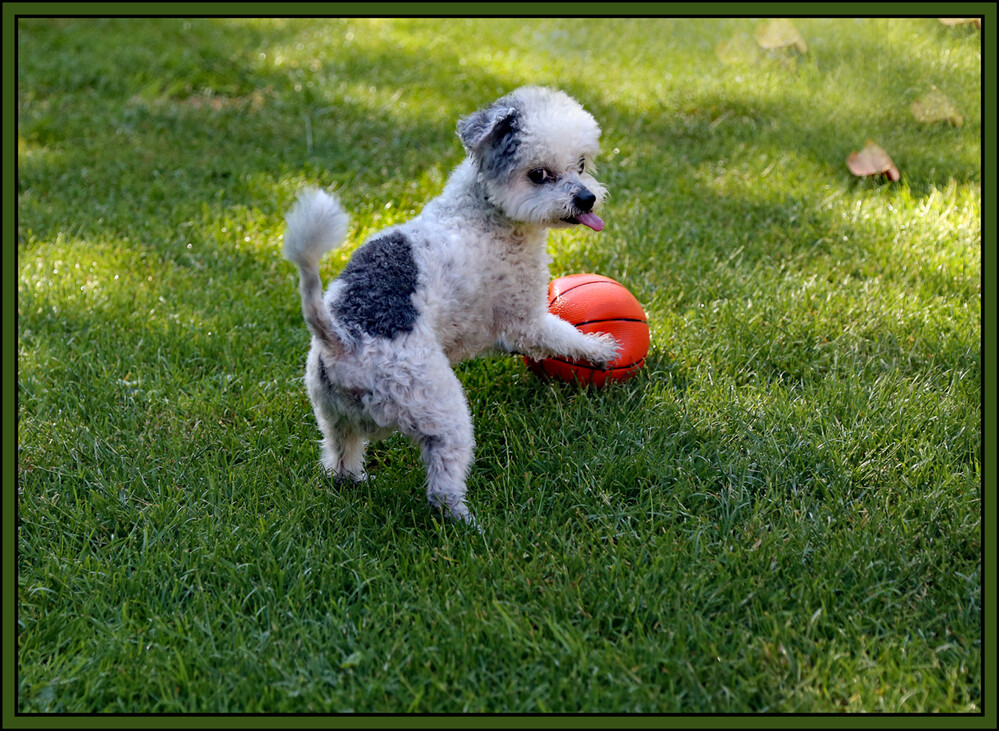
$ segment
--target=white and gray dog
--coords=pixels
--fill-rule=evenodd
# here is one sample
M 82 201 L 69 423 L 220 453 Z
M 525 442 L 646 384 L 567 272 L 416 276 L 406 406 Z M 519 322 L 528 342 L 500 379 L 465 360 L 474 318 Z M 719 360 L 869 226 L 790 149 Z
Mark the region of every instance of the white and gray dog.
M 547 228 L 581 224 L 599 232 L 604 224 L 594 212 L 606 191 L 591 175 L 601 133 L 595 119 L 566 93 L 539 87 L 523 87 L 459 121 L 457 131 L 468 157 L 453 171 L 443 191 L 412 220 L 379 232 L 361 246 L 323 296 L 318 264 L 323 253 L 343 243 L 349 220 L 336 198 L 315 188 L 304 192 L 286 218 L 285 256 L 299 267 L 303 314 L 312 336 L 304 380 L 324 439 L 322 464 L 332 476 L 363 480 L 366 442 L 399 430 L 418 443 L 427 474 L 427 494 L 430 504 L 451 518 L 475 523 L 466 501 L 466 477 L 472 461 L 474 442 L 469 406 L 452 364 L 494 347 L 534 357 L 569 356 L 603 366 L 615 360 L 618 345 L 610 334 L 586 335 L 547 311 L 550 256 L 546 252 Z

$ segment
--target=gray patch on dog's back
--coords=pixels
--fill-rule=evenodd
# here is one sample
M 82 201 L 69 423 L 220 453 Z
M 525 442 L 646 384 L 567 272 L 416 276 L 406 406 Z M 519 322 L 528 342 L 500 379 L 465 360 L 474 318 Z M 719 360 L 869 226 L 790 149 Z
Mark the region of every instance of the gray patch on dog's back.
M 411 331 L 418 316 L 412 297 L 417 287 L 418 272 L 409 240 L 401 232 L 392 232 L 370 240 L 357 250 L 338 278 L 344 283 L 343 290 L 333 306 L 333 314 L 351 329 L 374 336 L 391 339 L 397 334 Z

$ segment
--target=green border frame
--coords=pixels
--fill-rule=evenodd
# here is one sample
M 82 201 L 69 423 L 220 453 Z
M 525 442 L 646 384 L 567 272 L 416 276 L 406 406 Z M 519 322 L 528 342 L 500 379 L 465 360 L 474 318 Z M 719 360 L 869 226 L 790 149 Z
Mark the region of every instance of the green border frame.
M 982 185 L 985 196 L 996 192 L 996 48 L 993 23 L 998 15 L 996 3 L 967 2 L 859 3 L 613 3 L 390 3 L 221 3 L 163 2 L 136 4 L 109 3 L 15 2 L 3 4 L 3 289 L 3 633 L 3 728 L 130 728 L 140 724 L 148 728 L 177 728 L 202 718 L 221 728 L 268 728 L 278 725 L 299 728 L 502 728 L 534 722 L 553 728 L 665 728 L 678 726 L 704 728 L 853 728 L 875 723 L 886 728 L 996 728 L 999 724 L 996 708 L 996 603 L 983 596 L 983 713 L 962 715 L 895 714 L 878 716 L 801 714 L 785 715 L 559 715 L 551 716 L 495 715 L 448 716 L 432 715 L 285 716 L 281 715 L 17 715 L 16 607 L 17 357 L 17 167 L 17 89 L 16 26 L 18 16 L 272 16 L 454 16 L 562 16 L 717 17 L 732 16 L 983 17 L 982 42 L 983 108 Z M 982 424 L 983 434 L 982 473 L 983 593 L 996 587 L 996 477 L 993 459 L 996 429 L 996 305 L 996 209 L 983 208 L 982 275 Z

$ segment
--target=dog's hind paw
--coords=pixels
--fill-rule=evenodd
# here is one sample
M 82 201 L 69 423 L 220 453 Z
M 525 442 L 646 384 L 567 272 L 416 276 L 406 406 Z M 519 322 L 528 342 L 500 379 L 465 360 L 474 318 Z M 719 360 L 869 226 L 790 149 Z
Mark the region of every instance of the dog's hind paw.
M 463 500 L 453 505 L 446 502 L 433 506 L 438 510 L 448 519 L 456 522 L 465 524 L 481 533 L 482 529 L 474 515 L 469 509 Z

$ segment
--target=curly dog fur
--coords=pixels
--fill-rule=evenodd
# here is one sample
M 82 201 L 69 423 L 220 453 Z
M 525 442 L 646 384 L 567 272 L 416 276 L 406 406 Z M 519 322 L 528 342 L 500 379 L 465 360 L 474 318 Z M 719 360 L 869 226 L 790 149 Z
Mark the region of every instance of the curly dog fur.
M 399 429 L 419 445 L 427 476 L 427 496 L 431 505 L 457 521 L 476 522 L 466 502 L 466 480 L 473 458 L 474 438 L 469 406 L 451 364 L 496 347 L 534 357 L 566 356 L 605 365 L 615 359 L 618 345 L 609 334 L 587 335 L 547 311 L 548 256 L 545 248 L 549 227 L 584 225 L 599 232 L 604 225 L 594 212 L 604 198 L 606 189 L 591 175 L 601 133 L 595 119 L 566 93 L 539 87 L 523 87 L 459 121 L 458 134 L 468 156 L 452 173 L 443 191 L 413 219 L 380 232 L 363 244 L 323 295 L 318 265 L 323 254 L 345 241 L 349 220 L 336 197 L 319 190 L 305 190 L 286 218 L 285 255 L 299 267 L 303 315 L 313 337 L 306 365 L 306 386 L 323 437 L 322 465 L 334 476 L 363 479 L 366 443 Z

